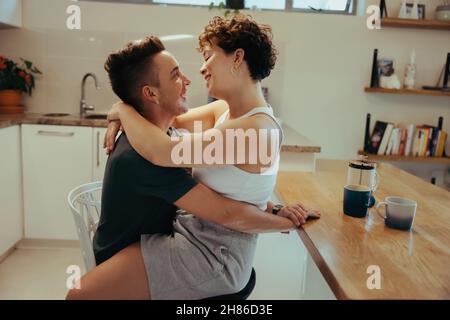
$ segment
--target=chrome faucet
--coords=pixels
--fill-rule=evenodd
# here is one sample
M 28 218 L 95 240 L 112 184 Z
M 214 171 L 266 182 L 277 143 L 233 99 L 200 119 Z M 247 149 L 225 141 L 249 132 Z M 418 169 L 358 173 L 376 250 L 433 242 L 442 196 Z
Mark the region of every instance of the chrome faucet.
M 94 79 L 96 88 L 99 89 L 98 81 L 96 75 L 92 73 L 89 73 L 85 74 L 82 80 L 81 87 L 81 91 L 80 110 L 80 117 L 85 117 L 87 109 L 88 110 L 95 110 L 94 106 L 90 105 L 87 105 L 85 98 L 85 84 L 88 77 L 92 77 Z

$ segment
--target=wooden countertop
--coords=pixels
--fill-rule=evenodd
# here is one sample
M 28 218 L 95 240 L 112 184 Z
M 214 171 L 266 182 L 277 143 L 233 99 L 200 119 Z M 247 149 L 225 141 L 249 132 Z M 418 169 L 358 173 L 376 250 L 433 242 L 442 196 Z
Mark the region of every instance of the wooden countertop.
M 321 153 L 321 147 L 314 143 L 310 140 L 289 126 L 285 124 L 282 125 L 284 136 L 284 141 L 282 147 L 282 152 L 295 152 L 316 153 Z
M 4 114 L 0 115 L 0 128 L 4 128 L 10 126 L 18 124 L 37 124 L 54 125 L 77 126 L 100 127 L 107 127 L 107 120 L 90 119 L 86 119 L 82 118 L 78 115 L 70 115 L 58 117 L 47 117 L 42 114 L 24 113 L 26 114 L 22 114 L 14 115 Z
M 19 124 L 35 124 L 56 125 L 77 126 L 100 127 L 107 127 L 107 121 L 105 120 L 84 119 L 77 115 L 71 115 L 59 117 L 47 117 L 42 114 L 27 113 L 16 115 L 0 114 L 0 128 L 3 128 Z M 308 139 L 287 125 L 283 125 L 283 129 L 285 137 L 282 147 L 282 152 L 294 152 L 317 153 L 321 152 L 321 147 L 314 144 Z
M 384 225 L 384 220 L 372 209 L 365 219 L 354 218 L 343 214 L 343 187 L 346 181 L 347 162 L 339 160 L 316 160 L 317 170 L 311 173 L 291 172 L 279 172 L 276 189 L 280 199 L 286 203 L 303 202 L 313 208 L 322 210 L 322 218 L 308 223 L 298 231 L 299 235 L 337 299 L 450 299 L 450 193 L 421 179 L 388 164 L 379 164 L 378 171 L 380 183 L 374 197 L 379 201 L 390 195 L 402 196 L 416 200 L 418 204 L 416 216 L 412 231 L 403 231 L 389 228 Z M 366 269 L 371 265 L 378 265 L 381 271 L 381 289 L 368 289 L 366 283 L 369 276 Z

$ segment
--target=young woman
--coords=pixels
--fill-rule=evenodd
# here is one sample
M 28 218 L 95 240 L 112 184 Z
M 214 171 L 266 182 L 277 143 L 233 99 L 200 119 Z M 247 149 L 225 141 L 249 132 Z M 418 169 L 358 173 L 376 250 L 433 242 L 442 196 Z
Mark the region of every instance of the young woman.
M 193 177 L 225 197 L 254 204 L 264 211 L 275 186 L 282 136 L 282 131 L 264 97 L 261 88 L 261 80 L 269 75 L 275 64 L 276 52 L 272 43 L 270 27 L 258 24 L 248 16 L 237 16 L 231 19 L 213 18 L 199 37 L 200 51 L 203 55 L 204 63 L 200 71 L 205 80 L 209 95 L 219 100 L 199 108 L 193 109 L 175 119 L 174 127 L 185 129 L 193 133 L 184 135 L 175 141 L 159 128 L 145 120 L 135 109 L 122 103 L 115 104 L 109 114 L 109 119 L 120 121 L 133 148 L 143 157 L 154 164 L 169 167 L 193 167 Z M 245 286 L 250 276 L 258 235 L 234 231 L 186 214 L 178 216 L 174 224 L 175 236 L 153 235 L 142 236 L 140 243 L 130 246 L 97 267 L 98 271 L 81 282 L 82 288 L 91 294 L 80 298 L 124 297 L 160 299 L 199 299 L 238 292 Z M 288 210 L 299 210 L 305 215 L 320 217 L 319 212 L 313 212 L 299 204 L 285 209 L 284 215 Z M 193 150 L 193 154 L 178 162 L 177 151 Z M 116 131 L 112 130 L 107 137 L 107 148 L 112 148 Z M 254 139 L 244 139 L 242 143 L 235 145 L 233 140 L 242 138 L 241 134 L 247 134 Z M 117 263 L 128 268 L 126 273 L 117 271 Z M 214 155 L 216 161 L 205 161 L 205 154 Z M 215 153 L 210 152 L 212 137 L 216 143 Z M 204 132 L 194 132 L 199 126 Z M 109 293 L 102 296 L 101 291 Z

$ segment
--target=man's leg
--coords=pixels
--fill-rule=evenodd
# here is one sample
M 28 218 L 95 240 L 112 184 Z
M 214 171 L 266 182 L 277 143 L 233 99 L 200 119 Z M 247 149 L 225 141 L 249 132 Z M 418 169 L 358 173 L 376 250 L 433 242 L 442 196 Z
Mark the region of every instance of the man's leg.
M 81 289 L 71 289 L 65 299 L 72 300 L 117 300 L 115 299 L 125 300 L 129 299 L 136 300 L 150 299 L 150 291 L 148 285 L 147 275 L 143 259 L 140 248 L 140 243 L 138 242 L 122 250 L 112 257 L 89 272 L 81 278 Z

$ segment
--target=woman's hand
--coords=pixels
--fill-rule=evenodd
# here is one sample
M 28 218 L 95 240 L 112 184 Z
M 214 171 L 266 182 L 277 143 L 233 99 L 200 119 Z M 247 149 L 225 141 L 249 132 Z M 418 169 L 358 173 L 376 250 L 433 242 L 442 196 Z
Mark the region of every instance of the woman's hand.
M 294 204 L 288 205 L 280 209 L 277 215 L 288 218 L 298 227 L 306 223 L 307 218 L 320 218 L 321 214 L 318 210 L 312 210 L 307 207 L 301 203 L 296 203 Z
M 113 150 L 115 145 L 115 140 L 118 132 L 121 130 L 123 131 L 120 121 L 109 121 L 106 133 L 104 139 L 103 147 L 104 147 L 106 154 L 110 154 Z
M 121 125 L 119 112 L 122 107 L 129 106 L 121 101 L 118 102 L 113 104 L 110 110 L 107 115 L 108 122 L 108 126 L 106 134 L 105 134 L 103 146 L 107 154 L 109 154 L 113 151 L 115 143 L 115 139 L 119 131 L 124 131 Z
M 107 118 L 109 121 L 120 120 L 119 112 L 122 107 L 127 105 L 121 101 L 119 101 L 112 106 L 108 113 Z

